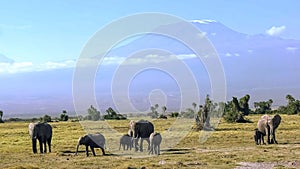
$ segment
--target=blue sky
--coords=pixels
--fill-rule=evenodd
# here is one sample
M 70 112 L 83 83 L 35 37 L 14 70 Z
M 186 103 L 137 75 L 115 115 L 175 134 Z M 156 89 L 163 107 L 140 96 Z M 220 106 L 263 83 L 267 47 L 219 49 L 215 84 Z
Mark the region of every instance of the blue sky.
M 218 21 L 231 28 L 241 33 L 254 34 L 266 34 L 266 31 L 270 29 L 271 33 L 275 31 L 274 35 L 285 38 L 300 39 L 300 22 L 296 21 L 300 14 L 300 1 L 295 0 L 285 1 L 273 1 L 269 0 L 263 1 L 246 0 L 240 1 L 239 0 L 225 1 L 220 0 L 216 1 L 163 1 L 158 0 L 150 1 L 104 1 L 90 0 L 86 1 L 78 0 L 64 0 L 42 1 L 32 0 L 26 1 L 18 0 L 0 1 L 0 55 L 28 65 L 40 64 L 40 67 L 50 66 L 64 66 L 66 61 L 70 64 L 70 60 L 74 60 L 78 57 L 83 46 L 94 33 L 102 27 L 119 18 L 136 13 L 149 12 L 159 12 L 171 14 L 188 20 L 199 19 L 212 19 Z M 22 65 L 16 65 L 15 69 L 21 69 Z

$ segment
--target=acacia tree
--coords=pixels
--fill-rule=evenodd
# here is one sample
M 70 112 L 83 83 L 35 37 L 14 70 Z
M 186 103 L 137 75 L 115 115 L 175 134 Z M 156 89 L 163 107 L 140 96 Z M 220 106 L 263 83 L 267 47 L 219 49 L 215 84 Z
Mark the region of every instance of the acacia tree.
M 158 116 L 157 107 L 158 109 L 158 104 L 155 104 L 155 106 L 151 106 L 151 108 L 150 108 L 152 113 L 151 114 L 152 119 L 153 118 L 157 118 Z
M 248 122 L 248 120 L 246 120 L 245 121 L 244 116 L 249 114 L 251 112 L 249 108 L 249 104 L 248 103 L 250 99 L 250 95 L 246 95 L 240 99 L 240 101 L 235 97 L 232 98 L 232 101 L 230 101 L 226 104 L 225 105 L 225 110 L 223 115 L 224 119 L 228 122 Z
M 63 110 L 62 114 L 60 116 L 60 120 L 63 121 L 68 121 L 69 116 L 67 115 L 67 111 L 65 110 Z
M 287 101 L 288 101 L 287 105 L 284 110 L 285 111 L 280 113 L 295 114 L 296 114 L 300 113 L 300 101 L 295 99 L 294 97 L 288 94 L 286 97 Z
M 213 109 L 213 103 L 210 99 L 208 94 L 206 97 L 204 106 L 200 105 L 199 104 L 199 109 L 196 116 L 195 115 L 196 126 L 196 130 L 202 130 L 203 128 L 208 129 L 211 127 L 210 122 L 210 114 L 208 113 L 211 113 Z M 196 105 L 197 104 L 193 103 L 194 111 L 196 106 Z
M 89 109 L 88 110 L 88 114 L 87 118 L 88 120 L 92 120 L 95 121 L 100 120 L 100 111 L 99 111 L 91 105 Z

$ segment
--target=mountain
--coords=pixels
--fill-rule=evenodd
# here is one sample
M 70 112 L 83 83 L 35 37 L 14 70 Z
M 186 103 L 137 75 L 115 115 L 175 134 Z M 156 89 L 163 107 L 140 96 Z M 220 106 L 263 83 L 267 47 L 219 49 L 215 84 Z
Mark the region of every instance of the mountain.
M 291 93 L 296 95 L 300 94 L 298 85 L 300 81 L 298 77 L 300 73 L 300 40 L 286 39 L 262 34 L 256 35 L 250 35 L 238 32 L 227 27 L 220 22 L 209 20 L 194 20 L 190 22 L 206 36 L 213 46 L 218 54 L 221 60 L 226 78 L 228 90 L 228 100 L 233 96 L 242 96 L 248 93 L 252 95 L 254 100 L 263 100 L 271 98 L 275 101 L 275 105 L 285 104 L 285 95 Z M 138 51 L 157 49 L 165 50 L 176 55 L 189 55 L 193 53 L 189 48 L 180 42 L 166 36 L 153 34 L 148 34 L 135 40 L 128 44 L 109 52 L 108 56 L 126 56 L 131 55 Z M 189 34 L 186 30 L 183 23 L 177 23 L 170 25 L 166 25 L 156 28 L 164 32 L 171 31 L 183 34 Z M 193 72 L 200 66 L 195 64 L 200 61 L 197 58 L 193 57 L 184 60 Z M 200 62 L 201 72 L 205 72 L 205 67 Z
M 0 63 L 13 63 L 14 61 L 15 60 L 11 59 L 0 53 Z
M 206 94 L 211 94 L 212 85 L 210 79 L 214 72 L 208 72 L 205 65 L 193 52 L 187 45 L 173 38 L 157 34 L 148 34 L 135 37 L 132 41 L 109 51 L 105 57 L 109 62 L 101 64 L 95 77 L 95 87 L 96 99 L 102 112 L 109 107 L 115 107 L 122 103 L 121 111 L 128 111 L 132 109 L 123 109 L 128 103 L 121 99 L 129 99 L 135 108 L 141 111 L 148 111 L 150 106 L 154 104 L 167 105 L 168 110 L 177 110 L 181 106 L 190 108 L 193 98 L 184 102 L 188 104 L 181 105 L 181 91 L 186 91 L 185 96 L 199 91 L 202 103 Z M 251 107 L 254 101 L 273 99 L 273 106 L 285 105 L 285 95 L 291 94 L 297 98 L 300 94 L 299 80 L 300 68 L 300 41 L 296 40 L 270 36 L 262 34 L 258 35 L 248 35 L 231 29 L 219 22 L 210 20 L 192 20 L 191 24 L 202 32 L 200 36 L 205 36 L 218 55 L 223 67 L 227 90 L 227 101 L 234 96 L 239 97 L 250 94 Z M 69 112 L 73 112 L 74 108 L 72 96 L 72 87 L 73 69 L 60 69 L 40 72 L 30 72 L 18 74 L 1 75 L 0 102 L 0 110 L 4 110 L 4 118 L 18 116 L 24 114 L 60 114 L 64 108 Z M 159 31 L 185 35 L 191 35 L 183 22 L 158 27 L 155 31 Z M 192 85 L 186 85 L 192 75 L 198 86 L 198 91 L 192 90 Z M 0 62 L 12 63 L 13 61 L 0 54 Z M 81 111 L 85 112 L 90 103 L 86 102 Z M 178 62 L 174 61 L 174 55 L 181 57 Z M 135 70 L 138 71 L 128 78 L 129 73 Z M 146 66 L 160 66 L 165 69 L 152 67 L 152 69 Z M 173 69 L 173 74 L 167 71 Z M 185 74 L 188 69 L 190 74 Z M 85 91 L 81 91 L 83 95 Z

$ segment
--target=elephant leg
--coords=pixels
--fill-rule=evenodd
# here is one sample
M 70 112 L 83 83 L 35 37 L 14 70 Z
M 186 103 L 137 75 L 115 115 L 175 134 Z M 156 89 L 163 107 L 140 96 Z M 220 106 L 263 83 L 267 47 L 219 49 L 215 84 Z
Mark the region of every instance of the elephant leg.
M 96 156 L 94 149 L 94 147 L 92 146 L 90 146 L 93 156 Z
M 160 145 L 158 145 L 157 148 L 158 151 L 158 155 L 160 155 Z
M 49 152 L 51 152 L 51 138 L 48 138 L 47 140 Z
M 105 148 L 100 147 L 101 150 L 103 155 L 106 155 L 104 149 Z
M 149 154 L 153 154 L 153 145 L 154 144 L 150 143 L 150 147 Z
M 88 149 L 88 145 L 86 145 L 86 155 L 88 158 L 89 154 Z
M 147 144 L 148 142 L 148 147 L 147 149 L 149 152 L 150 148 L 150 142 L 149 138 L 146 138 Z
M 133 140 L 134 144 L 135 151 L 138 151 L 139 146 L 138 143 L 138 139 L 135 139 Z
M 47 142 L 45 141 L 43 142 L 44 148 L 44 153 L 47 153 Z
M 41 139 L 39 139 L 40 153 L 43 153 L 43 143 Z
M 275 144 L 279 144 L 278 143 L 275 136 L 275 132 L 274 130 L 273 137 L 272 139 Z
M 270 140 L 270 128 L 267 128 L 266 132 L 267 130 L 266 134 L 267 138 L 267 143 L 270 144 L 271 143 Z
M 141 138 L 140 145 L 140 152 L 143 152 L 143 140 L 145 139 Z
M 36 139 L 32 139 L 32 147 L 33 153 L 37 153 L 36 143 Z

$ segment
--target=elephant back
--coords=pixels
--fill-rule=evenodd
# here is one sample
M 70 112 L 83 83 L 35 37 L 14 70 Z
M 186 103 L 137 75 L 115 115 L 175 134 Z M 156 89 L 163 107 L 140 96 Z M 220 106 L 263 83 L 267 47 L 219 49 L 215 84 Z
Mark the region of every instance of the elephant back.
M 38 123 L 34 125 L 33 129 L 33 133 L 32 138 L 34 137 L 35 138 L 40 138 L 42 137 L 47 139 L 51 137 L 52 137 L 52 126 L 50 124 L 46 123 Z M 30 127 L 32 127 L 31 125 Z
M 104 148 L 105 142 L 105 138 L 102 134 L 98 133 L 96 134 L 91 134 L 85 135 L 90 138 L 91 142 L 91 144 L 95 143 L 96 144 L 95 147 L 101 146 L 100 147 Z
M 152 132 L 153 134 L 154 130 L 154 127 L 152 123 L 148 121 L 144 120 L 141 120 L 137 122 L 136 122 L 134 131 L 135 130 L 136 132 L 135 137 L 137 136 L 143 138 L 149 138 Z

